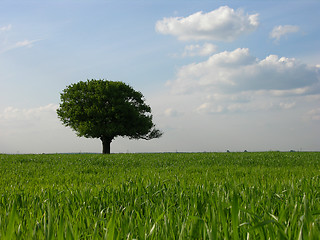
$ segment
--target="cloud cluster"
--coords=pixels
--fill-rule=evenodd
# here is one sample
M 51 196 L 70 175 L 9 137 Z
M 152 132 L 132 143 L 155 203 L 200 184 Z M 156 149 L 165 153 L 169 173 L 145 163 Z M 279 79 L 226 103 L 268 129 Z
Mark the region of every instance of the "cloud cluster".
M 0 121 L 3 125 L 6 123 L 15 123 L 19 125 L 21 123 L 28 124 L 26 123 L 31 123 L 40 119 L 44 119 L 48 120 L 49 117 L 57 118 L 56 115 L 56 110 L 59 106 L 55 104 L 48 104 L 48 105 L 35 108 L 25 109 L 10 107 L 5 108 L 3 112 L 1 113 L 0 114 Z
M 198 12 L 186 17 L 176 17 L 164 18 L 156 23 L 156 31 L 162 34 L 168 34 L 176 36 L 180 40 L 184 41 L 189 40 L 205 40 L 228 41 L 232 41 L 241 35 L 251 32 L 257 28 L 259 24 L 258 18 L 258 14 L 254 14 L 250 15 L 246 14 L 241 10 L 235 10 L 227 6 L 223 6 L 208 13 Z
M 223 113 L 230 112 L 272 110 L 287 110 L 297 107 L 298 97 L 320 93 L 320 69 L 318 65 L 310 66 L 299 61 L 294 58 L 280 57 L 274 54 L 270 54 L 263 59 L 259 59 L 251 54 L 248 48 L 238 48 L 232 51 L 217 52 L 218 47 L 208 41 L 219 41 L 228 42 L 236 40 L 239 36 L 256 30 L 259 25 L 258 14 L 247 14 L 240 10 L 235 10 L 227 6 L 224 6 L 207 13 L 197 12 L 186 17 L 176 17 L 164 18 L 156 23 L 156 29 L 159 33 L 172 35 L 183 41 L 207 41 L 203 44 L 199 43 L 185 46 L 183 57 L 202 56 L 210 56 L 206 60 L 185 65 L 178 68 L 174 79 L 167 82 L 173 93 L 192 98 L 197 102 L 199 106 L 192 105 L 196 112 L 205 113 Z M 279 25 L 274 27 L 269 36 L 277 41 L 286 35 L 300 31 L 300 27 L 293 25 Z M 318 119 L 318 109 L 310 111 L 307 115 L 312 119 Z M 170 108 L 165 111 L 165 116 L 175 116 L 176 109 Z
M 299 27 L 294 25 L 279 25 L 274 27 L 270 34 L 270 37 L 276 39 L 278 42 L 280 39 L 280 38 L 286 35 L 291 33 L 295 33 L 299 31 Z
M 205 61 L 198 63 L 193 63 L 182 67 L 178 70 L 176 80 L 167 83 L 174 91 L 183 93 L 195 91 L 233 92 L 265 90 L 277 90 L 281 91 L 285 90 L 300 89 L 311 90 L 313 84 L 319 83 L 319 69 L 315 66 L 309 66 L 300 62 L 293 58 L 279 57 L 275 55 L 269 55 L 264 59 L 260 60 L 251 55 L 248 48 L 239 48 L 233 51 L 226 51 L 212 55 Z
M 214 54 L 204 61 L 183 66 L 177 71 L 176 78 L 172 81 L 167 82 L 173 93 L 185 95 L 191 97 L 198 102 L 198 106 L 193 109 L 197 112 L 202 113 L 213 114 L 258 111 L 281 110 L 288 110 L 296 107 L 298 102 L 305 96 L 312 95 L 320 93 L 320 69 L 316 66 L 311 66 L 304 64 L 293 58 L 279 57 L 275 55 L 270 55 L 261 60 L 251 55 L 249 49 L 245 48 L 239 48 L 233 51 L 226 51 Z M 317 115 L 314 113 L 311 119 L 317 119 Z

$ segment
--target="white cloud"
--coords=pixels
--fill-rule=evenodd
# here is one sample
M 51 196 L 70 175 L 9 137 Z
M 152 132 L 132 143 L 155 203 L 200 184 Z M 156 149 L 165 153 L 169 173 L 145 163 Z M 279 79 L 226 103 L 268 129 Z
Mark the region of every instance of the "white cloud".
M 2 32 L 9 31 L 11 29 L 12 25 L 11 24 L 1 27 L 0 28 L 0 34 Z
M 270 34 L 270 37 L 276 39 L 277 41 L 281 39 L 280 38 L 286 35 L 291 33 L 295 33 L 299 31 L 299 27 L 294 25 L 281 25 L 274 27 Z
M 186 17 L 172 17 L 159 20 L 156 24 L 156 31 L 162 34 L 168 34 L 176 36 L 180 40 L 205 40 L 228 41 L 232 41 L 241 35 L 248 33 L 256 29 L 259 25 L 258 14 L 254 14 L 250 15 L 246 14 L 241 10 L 235 10 L 227 6 L 223 6 L 208 13 L 198 12 Z
M 24 47 L 32 47 L 34 42 L 41 41 L 39 40 L 23 40 L 25 41 L 20 41 L 15 44 L 14 44 L 13 48 Z
M 4 46 L 0 47 L 0 53 L 6 52 L 14 49 L 25 47 L 30 48 L 34 46 L 32 45 L 36 42 L 40 41 L 42 40 L 23 40 L 25 41 L 21 41 L 14 43 L 6 43 L 2 45 Z
M 181 116 L 182 114 L 182 113 L 172 108 L 167 108 L 166 110 L 165 108 L 164 114 L 165 116 L 170 117 L 174 117 Z
M 206 56 L 210 55 L 215 52 L 217 48 L 216 45 L 208 43 L 206 43 L 202 45 L 197 44 L 195 45 L 187 45 L 185 48 L 184 52 L 182 56 L 184 57 L 189 56 Z
M 176 78 L 166 84 L 171 88 L 173 94 L 180 95 L 184 99 L 188 97 L 193 100 L 193 105 L 189 107 L 198 113 L 204 114 L 219 114 L 245 112 L 268 111 L 286 111 L 300 107 L 297 103 L 305 101 L 306 97 L 320 93 L 320 73 L 317 67 L 304 64 L 293 58 L 279 57 L 275 55 L 270 55 L 261 60 L 251 55 L 248 49 L 239 48 L 233 51 L 226 51 L 214 54 L 204 61 L 183 66 L 177 70 Z
M 35 108 L 25 109 L 21 109 L 12 107 L 8 107 L 4 109 L 4 110 L 0 115 L 0 120 L 3 124 L 4 121 L 12 123 L 14 122 L 18 124 L 20 122 L 26 123 L 30 121 L 31 122 L 38 119 L 42 119 L 48 116 L 48 115 L 52 116 L 54 114 L 56 118 L 56 110 L 59 106 L 55 104 L 48 104 L 48 105 Z
M 26 39 L 22 41 L 16 41 L 8 38 L 5 32 L 10 31 L 11 31 L 12 27 L 12 26 L 10 23 L 9 25 L 1 27 L 0 28 L 0 33 L 2 32 L 4 36 L 3 35 L 3 39 L 0 39 L 0 53 L 2 53 L 18 48 L 24 47 L 28 47 L 29 48 L 34 46 L 32 45 L 36 42 L 41 41 L 41 39 L 29 40 Z
M 299 94 L 304 87 L 305 89 L 304 93 L 312 90 L 312 87 L 319 83 L 319 70 L 314 66 L 309 66 L 300 62 L 293 58 L 279 57 L 275 55 L 269 55 L 265 59 L 260 60 L 254 57 L 249 53 L 249 49 L 243 48 L 239 48 L 231 52 L 226 51 L 212 55 L 208 60 L 198 63 L 193 63 L 182 67 L 178 70 L 176 80 L 166 83 L 172 88 L 174 92 L 187 92 L 202 91 L 219 93 L 220 92 L 236 92 L 264 90 L 273 91 L 291 91 L 292 94 Z
M 209 114 L 217 113 L 221 113 L 225 110 L 223 106 L 221 105 L 219 105 L 213 104 L 209 102 L 206 102 L 202 104 L 196 109 L 198 111 L 196 112 L 203 113 L 211 113 Z

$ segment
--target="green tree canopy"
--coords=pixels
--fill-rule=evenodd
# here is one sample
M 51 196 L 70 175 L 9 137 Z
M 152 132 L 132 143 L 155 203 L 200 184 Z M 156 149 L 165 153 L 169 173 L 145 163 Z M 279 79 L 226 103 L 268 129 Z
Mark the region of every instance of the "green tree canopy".
M 151 108 L 145 103 L 145 99 L 141 92 L 136 91 L 131 87 L 123 82 L 102 80 L 94 80 L 81 81 L 77 83 L 67 86 L 60 95 L 61 102 L 57 112 L 58 116 L 64 125 L 73 129 L 78 136 L 83 136 L 87 138 L 100 138 L 103 146 L 103 153 L 110 153 L 110 144 L 113 139 L 118 136 L 125 136 L 131 139 L 148 139 L 159 138 L 162 134 L 161 130 L 156 129 L 152 121 Z

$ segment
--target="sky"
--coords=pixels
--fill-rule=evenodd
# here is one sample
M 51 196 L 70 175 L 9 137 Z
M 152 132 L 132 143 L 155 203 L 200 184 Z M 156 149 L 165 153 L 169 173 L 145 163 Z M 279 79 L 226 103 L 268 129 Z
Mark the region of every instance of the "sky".
M 55 1 L 21 0 L 0 0 L 0 153 L 37 153 L 102 152 L 100 139 L 80 138 L 69 128 L 62 125 L 56 114 L 60 101 L 60 92 L 70 84 L 89 79 L 102 79 L 125 82 L 144 95 L 147 104 L 151 105 L 154 124 L 165 133 L 161 138 L 150 140 L 130 140 L 119 136 L 111 143 L 111 153 L 157 152 L 201 152 L 293 150 L 300 151 L 320 151 L 320 0 L 267 1 L 149 0 L 126 1 L 120 0 L 59 0 Z

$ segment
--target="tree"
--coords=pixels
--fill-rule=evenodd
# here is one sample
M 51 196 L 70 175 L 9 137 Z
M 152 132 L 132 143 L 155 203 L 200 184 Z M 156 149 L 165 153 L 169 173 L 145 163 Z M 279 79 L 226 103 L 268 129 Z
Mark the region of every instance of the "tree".
M 57 112 L 59 118 L 65 126 L 72 128 L 79 137 L 83 136 L 87 138 L 97 138 L 101 139 L 103 148 L 102 154 L 110 154 L 110 145 L 113 139 L 118 136 L 125 136 L 131 139 L 145 139 L 147 140 L 161 137 L 162 132 L 156 128 L 152 121 L 151 107 L 146 104 L 142 94 L 123 82 L 91 79 L 85 82 L 81 81 L 77 83 L 67 86 L 60 95 L 61 102 Z

